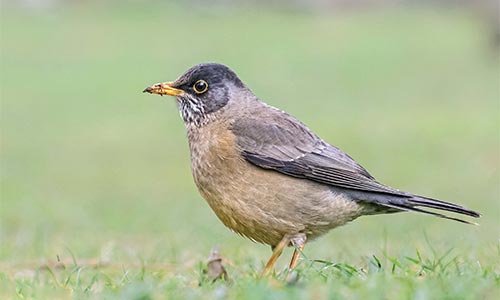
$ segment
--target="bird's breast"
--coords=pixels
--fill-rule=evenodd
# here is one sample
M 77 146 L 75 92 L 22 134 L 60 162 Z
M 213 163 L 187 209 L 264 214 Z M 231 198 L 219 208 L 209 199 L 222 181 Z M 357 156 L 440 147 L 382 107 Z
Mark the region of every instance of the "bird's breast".
M 219 186 L 220 182 L 229 180 L 234 173 L 242 174 L 245 163 L 242 158 L 236 144 L 236 139 L 234 135 L 231 131 L 225 128 L 227 126 L 219 125 L 219 126 L 210 124 L 204 127 L 198 128 L 188 128 L 188 136 L 191 155 L 191 162 L 193 174 L 196 184 L 200 187 L 211 189 Z
M 243 159 L 237 146 L 234 134 L 224 126 L 210 124 L 201 128 L 188 128 L 188 136 L 191 155 L 191 164 L 194 180 L 200 193 L 221 221 L 233 231 L 257 241 L 266 243 L 265 233 L 259 232 L 263 221 L 267 219 L 259 210 L 259 201 L 253 191 L 251 166 Z

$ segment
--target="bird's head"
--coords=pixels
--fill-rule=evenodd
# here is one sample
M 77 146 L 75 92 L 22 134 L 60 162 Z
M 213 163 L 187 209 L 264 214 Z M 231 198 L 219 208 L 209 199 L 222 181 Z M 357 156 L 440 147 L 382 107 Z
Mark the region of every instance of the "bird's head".
M 154 94 L 176 96 L 181 116 L 186 124 L 193 124 L 197 126 L 201 126 L 207 122 L 212 114 L 222 109 L 229 103 L 231 98 L 239 92 L 248 90 L 242 82 L 232 70 L 222 64 L 210 63 L 203 63 L 195 66 L 191 68 L 174 81 L 154 84 L 148 87 L 143 92 Z

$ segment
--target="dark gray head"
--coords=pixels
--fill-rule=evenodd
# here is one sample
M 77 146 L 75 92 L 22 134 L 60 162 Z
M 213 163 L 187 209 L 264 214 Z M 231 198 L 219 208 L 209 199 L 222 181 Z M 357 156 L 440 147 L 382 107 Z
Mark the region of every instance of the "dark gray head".
M 203 63 L 195 66 L 191 68 L 173 82 L 159 83 L 146 88 L 144 92 L 155 94 L 176 96 L 178 101 L 180 112 L 182 117 L 186 123 L 192 123 L 198 126 L 203 125 L 210 115 L 224 107 L 228 103 L 231 96 L 239 90 L 248 90 L 245 86 L 233 71 L 224 65 L 215 63 Z

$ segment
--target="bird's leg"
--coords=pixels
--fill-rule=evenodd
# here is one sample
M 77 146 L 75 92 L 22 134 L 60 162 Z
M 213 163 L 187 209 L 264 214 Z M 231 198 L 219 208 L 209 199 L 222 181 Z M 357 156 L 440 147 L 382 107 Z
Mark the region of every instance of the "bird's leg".
M 300 251 L 302 251 L 304 249 L 307 238 L 305 234 L 301 233 L 301 234 L 294 236 L 291 240 L 292 245 L 299 248 L 301 250 L 299 251 L 297 248 L 294 250 L 289 266 L 289 271 L 293 270 L 296 266 L 300 255 Z
M 279 257 L 280 257 L 284 249 L 285 248 L 289 245 L 290 241 L 290 237 L 286 234 L 279 243 L 279 244 L 273 247 L 273 252 L 266 265 L 261 275 L 262 276 L 266 276 L 270 273 Z
M 289 265 L 289 271 L 293 270 L 295 267 L 297 265 L 300 254 L 300 252 L 296 249 L 295 249 Z M 301 245 L 297 247 L 301 248 L 300 249 L 301 252 L 303 250 L 305 245 Z

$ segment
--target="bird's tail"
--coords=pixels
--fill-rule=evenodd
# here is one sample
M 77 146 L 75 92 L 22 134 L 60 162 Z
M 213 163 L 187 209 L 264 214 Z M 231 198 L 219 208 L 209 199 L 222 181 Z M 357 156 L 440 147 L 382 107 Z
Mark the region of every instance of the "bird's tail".
M 382 204 L 384 206 L 405 211 L 410 211 L 428 214 L 447 219 L 469 224 L 477 225 L 477 223 L 472 222 L 464 220 L 459 218 L 453 217 L 436 212 L 423 209 L 421 208 L 428 208 L 435 209 L 443 211 L 447 211 L 459 214 L 471 216 L 477 218 L 481 216 L 479 213 L 461 206 L 451 203 L 439 200 L 421 196 L 414 195 L 410 198 L 405 199 L 402 201 L 391 201 Z

